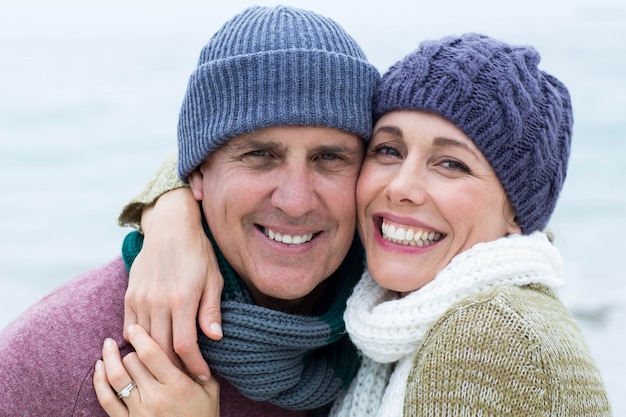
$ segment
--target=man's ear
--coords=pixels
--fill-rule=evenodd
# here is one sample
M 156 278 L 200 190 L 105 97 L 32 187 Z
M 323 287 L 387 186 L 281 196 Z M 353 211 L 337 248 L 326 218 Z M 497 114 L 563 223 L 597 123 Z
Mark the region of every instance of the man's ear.
M 203 174 L 200 167 L 198 167 L 188 176 L 188 180 L 190 187 L 190 189 L 194 197 L 198 201 L 202 201 L 204 192 L 203 187 Z

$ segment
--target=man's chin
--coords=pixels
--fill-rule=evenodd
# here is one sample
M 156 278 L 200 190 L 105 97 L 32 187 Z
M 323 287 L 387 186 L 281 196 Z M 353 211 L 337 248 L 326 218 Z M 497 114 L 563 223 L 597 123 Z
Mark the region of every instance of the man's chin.
M 259 283 L 251 292 L 256 304 L 269 308 L 290 313 L 306 313 L 309 309 L 309 305 L 313 304 L 318 300 L 322 285 L 319 284 L 326 278 L 314 279 L 312 277 L 310 281 L 299 279 L 294 281 L 293 277 L 299 276 L 292 274 L 287 277 L 283 274 L 280 275 L 273 275 L 269 281 Z M 277 280 L 280 276 L 284 277 L 278 282 Z

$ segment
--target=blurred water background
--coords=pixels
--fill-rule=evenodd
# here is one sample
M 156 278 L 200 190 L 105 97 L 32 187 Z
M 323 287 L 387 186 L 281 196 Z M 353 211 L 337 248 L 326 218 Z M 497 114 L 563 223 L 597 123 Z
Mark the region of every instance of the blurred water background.
M 222 23 L 254 2 L 250 1 L 133 0 L 123 1 L 52 1 L 4 0 L 0 5 L 0 328 L 57 285 L 116 256 L 126 231 L 115 224 L 122 205 L 141 189 L 151 173 L 174 148 L 178 112 L 187 81 L 202 46 Z M 579 320 L 592 351 L 602 371 L 616 416 L 626 415 L 626 355 L 626 267 L 618 261 L 624 255 L 626 230 L 626 42 L 626 4 L 621 0 L 529 0 L 515 3 L 496 0 L 419 2 L 414 0 L 281 1 L 328 15 L 343 25 L 360 42 L 371 61 L 382 71 L 417 46 L 420 40 L 471 31 L 482 32 L 509 42 L 534 45 L 542 55 L 543 68 L 559 76 L 570 88 L 575 110 L 575 134 L 567 182 L 549 229 L 555 232 L 566 263 L 567 285 L 560 295 Z M 255 4 L 276 4 L 258 0 Z

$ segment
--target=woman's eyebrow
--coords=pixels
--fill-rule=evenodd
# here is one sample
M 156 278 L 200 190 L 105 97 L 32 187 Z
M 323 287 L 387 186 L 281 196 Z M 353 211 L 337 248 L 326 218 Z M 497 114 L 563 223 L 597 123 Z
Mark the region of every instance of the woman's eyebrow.
M 473 149 L 467 144 L 465 142 L 450 138 L 438 136 L 433 139 L 432 145 L 442 147 L 458 147 L 466 150 L 473 154 L 477 157 L 479 157 L 474 149 Z
M 437 146 L 448 147 L 448 146 L 453 147 L 462 147 L 469 150 L 469 146 L 463 142 L 459 141 L 458 140 L 445 137 L 438 136 L 433 139 L 433 145 Z
M 373 136 L 380 132 L 383 133 L 387 133 L 394 136 L 401 138 L 403 137 L 403 133 L 401 129 L 395 126 L 381 126 L 375 130 L 372 135 Z

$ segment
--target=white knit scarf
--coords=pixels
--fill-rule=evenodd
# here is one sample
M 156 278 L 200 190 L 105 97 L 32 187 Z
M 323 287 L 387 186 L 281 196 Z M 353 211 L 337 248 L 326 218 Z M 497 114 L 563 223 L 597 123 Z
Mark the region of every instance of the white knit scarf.
M 381 288 L 366 270 L 348 301 L 344 319 L 351 338 L 364 355 L 362 364 L 355 379 L 345 394 L 335 402 L 331 415 L 339 417 L 388 416 L 402 416 L 405 390 L 414 355 L 419 348 L 427 331 L 452 305 L 472 295 L 497 288 L 533 284 L 542 284 L 554 290 L 564 284 L 562 259 L 557 249 L 541 231 L 528 235 L 513 235 L 486 243 L 481 243 L 458 255 L 428 284 L 400 299 L 394 292 Z

